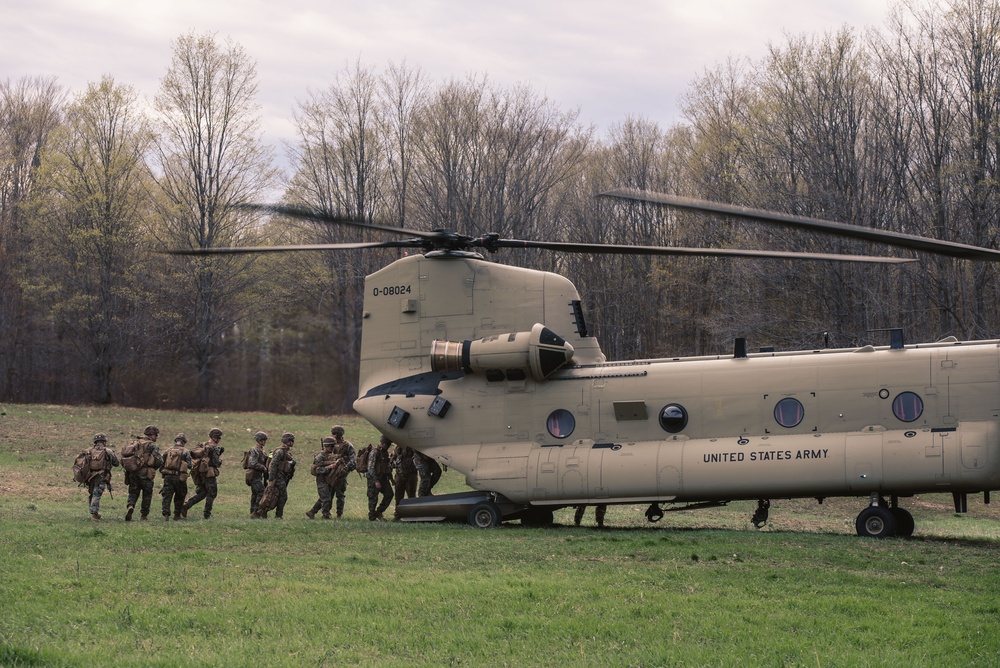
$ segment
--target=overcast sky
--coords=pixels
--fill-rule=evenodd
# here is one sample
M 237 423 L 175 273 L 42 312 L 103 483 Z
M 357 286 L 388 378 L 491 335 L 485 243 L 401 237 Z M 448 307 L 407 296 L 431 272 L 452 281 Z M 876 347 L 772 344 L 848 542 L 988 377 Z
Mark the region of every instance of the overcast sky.
M 171 42 L 184 33 L 210 33 L 239 42 L 257 63 L 265 137 L 270 144 L 292 137 L 291 112 L 295 102 L 328 85 L 338 71 L 360 59 L 363 65 L 381 68 L 388 62 L 403 62 L 421 69 L 435 82 L 485 73 L 494 84 L 505 86 L 526 83 L 565 110 L 579 109 L 581 120 L 594 123 L 602 136 L 611 124 L 630 115 L 648 118 L 666 127 L 680 120 L 679 99 L 695 76 L 735 55 L 759 60 L 770 43 L 784 43 L 784 34 L 823 34 L 849 25 L 859 33 L 883 26 L 891 0 L 525 0 L 478 2 L 474 0 L 283 0 L 0 0 L 0 79 L 16 79 L 26 75 L 56 76 L 61 84 L 77 93 L 106 73 L 151 99 L 171 60 Z

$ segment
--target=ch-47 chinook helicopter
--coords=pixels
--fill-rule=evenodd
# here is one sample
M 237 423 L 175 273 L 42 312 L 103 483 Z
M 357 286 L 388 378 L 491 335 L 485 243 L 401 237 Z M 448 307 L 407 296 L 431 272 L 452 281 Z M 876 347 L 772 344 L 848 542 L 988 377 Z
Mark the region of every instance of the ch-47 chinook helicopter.
M 581 297 L 571 282 L 561 275 L 489 262 L 473 249 L 530 248 L 587 253 L 765 256 L 883 262 L 914 261 L 900 258 L 525 241 L 403 229 L 327 217 L 294 207 L 252 207 L 267 212 L 381 230 L 410 238 L 379 242 L 180 251 L 186 253 L 254 252 L 389 247 L 417 250 L 366 277 L 357 412 L 396 443 L 405 444 L 464 474 L 473 491 L 403 500 L 398 507 L 402 520 L 462 519 L 483 528 L 514 518 L 528 524 L 551 524 L 554 509 L 581 504 L 648 504 L 647 520 L 658 521 L 667 509 L 690 509 L 756 499 L 755 526 L 765 524 L 771 499 L 860 497 L 865 500 L 855 522 L 859 536 L 911 536 L 915 520 L 898 499 L 920 493 L 952 492 L 957 513 L 966 511 L 968 494 L 1000 489 L 1000 341 L 960 342 L 951 337 L 931 344 L 903 345 L 901 336 L 885 347 L 748 354 L 739 339 L 732 356 L 608 361 L 585 324 Z M 847 236 L 911 249 L 977 260 L 1000 261 L 1000 251 L 813 219 L 639 191 L 617 190 L 608 196 Z

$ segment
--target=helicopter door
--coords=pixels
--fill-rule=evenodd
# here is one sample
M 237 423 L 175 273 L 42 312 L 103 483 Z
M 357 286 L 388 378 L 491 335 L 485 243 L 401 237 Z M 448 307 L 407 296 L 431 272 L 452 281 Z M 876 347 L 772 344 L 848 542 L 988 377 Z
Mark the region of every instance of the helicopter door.
M 879 490 L 882 480 L 882 454 L 883 436 L 882 431 L 873 433 L 851 434 L 846 435 L 845 454 L 845 472 L 847 485 L 851 491 L 865 493 Z
M 996 421 L 983 422 L 963 423 L 958 431 L 961 444 L 961 452 L 960 459 L 963 469 L 979 470 L 985 468 L 988 463 L 989 443 L 996 443 L 998 430 Z
M 530 496 L 538 500 L 551 499 L 585 499 L 590 497 L 587 486 L 590 445 L 568 445 L 535 448 L 528 460 L 528 480 L 534 479 Z

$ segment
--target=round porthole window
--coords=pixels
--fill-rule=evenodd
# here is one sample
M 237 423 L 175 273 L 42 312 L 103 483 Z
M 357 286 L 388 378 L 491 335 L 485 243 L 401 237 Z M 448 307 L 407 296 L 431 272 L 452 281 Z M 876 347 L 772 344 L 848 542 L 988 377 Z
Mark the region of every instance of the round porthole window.
M 550 414 L 547 420 L 547 430 L 553 437 L 562 439 L 570 436 L 573 432 L 575 428 L 575 419 L 570 411 L 563 409 L 557 409 Z
M 684 407 L 678 404 L 672 403 L 662 407 L 659 416 L 659 423 L 662 429 L 669 433 L 679 433 L 686 427 L 688 420 L 688 415 Z
M 791 428 L 800 424 L 804 417 L 804 406 L 795 398 L 788 397 L 779 401 L 776 405 L 774 411 L 774 417 L 777 423 L 782 426 L 787 428 Z
M 904 422 L 911 422 L 916 420 L 922 415 L 923 407 L 922 399 L 915 393 L 906 391 L 897 395 L 892 404 L 893 413 L 896 418 Z

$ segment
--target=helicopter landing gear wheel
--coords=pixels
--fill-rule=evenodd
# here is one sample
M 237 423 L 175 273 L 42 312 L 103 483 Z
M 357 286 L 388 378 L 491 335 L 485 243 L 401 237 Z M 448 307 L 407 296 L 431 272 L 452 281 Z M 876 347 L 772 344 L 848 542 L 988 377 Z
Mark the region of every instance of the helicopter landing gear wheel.
M 897 532 L 897 524 L 892 512 L 887 508 L 879 506 L 869 506 L 860 512 L 856 520 L 856 531 L 859 536 L 876 538 L 881 539 L 895 536 Z
M 663 509 L 656 503 L 652 503 L 645 512 L 645 516 L 648 522 L 655 523 L 662 519 L 664 515 Z
M 915 528 L 915 522 L 911 513 L 903 508 L 896 507 L 889 509 L 896 523 L 896 533 L 895 535 L 908 538 L 912 536 Z
M 473 527 L 483 529 L 492 528 L 498 526 L 501 520 L 501 516 L 499 510 L 495 504 L 489 501 L 485 501 L 475 505 L 470 511 L 468 517 L 468 523 Z

